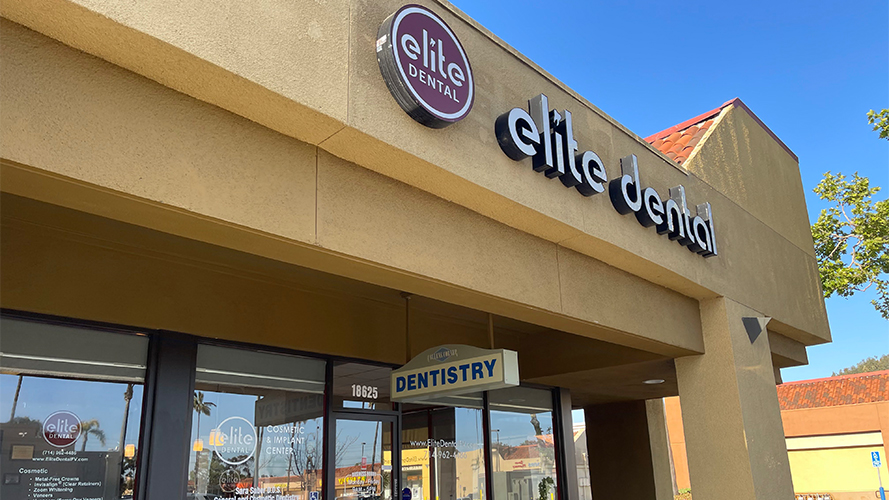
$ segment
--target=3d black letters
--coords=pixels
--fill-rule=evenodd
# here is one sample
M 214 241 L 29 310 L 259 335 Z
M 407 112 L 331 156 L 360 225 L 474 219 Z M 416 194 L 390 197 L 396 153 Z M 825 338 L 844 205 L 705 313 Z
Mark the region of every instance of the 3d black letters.
M 638 212 L 642 205 L 641 192 L 641 188 L 639 184 L 639 177 L 637 161 L 635 154 L 620 159 L 622 177 L 612 180 L 609 184 L 609 193 L 612 203 L 618 212 L 624 215 L 634 212 Z
M 606 182 L 612 204 L 619 213 L 625 215 L 632 213 L 643 227 L 655 227 L 658 234 L 665 235 L 696 253 L 708 258 L 717 255 L 712 208 L 709 203 L 698 204 L 693 217 L 687 205 L 685 188 L 681 185 L 669 189 L 669 198 L 662 200 L 654 188 L 641 186 L 637 156 L 629 155 L 620 159 L 621 177 L 609 181 L 601 158 L 593 151 L 578 152 L 578 143 L 574 136 L 572 112 L 565 110 L 561 113 L 549 109 L 548 99 L 543 93 L 528 101 L 528 111 L 516 107 L 495 120 L 495 133 L 502 151 L 516 162 L 531 156 L 533 169 L 549 178 L 558 177 L 565 187 L 574 187 L 582 195 L 587 197 L 604 192 Z
M 528 101 L 528 112 L 520 108 L 515 108 L 497 118 L 495 122 L 495 133 L 502 151 L 512 159 L 518 161 L 532 156 L 532 166 L 535 171 L 542 172 L 549 178 L 558 177 L 566 187 L 574 187 L 584 196 L 588 197 L 605 191 L 604 185 L 607 181 L 607 175 L 600 157 L 593 151 L 578 153 L 579 147 L 574 135 L 572 114 L 566 110 L 562 113 L 549 109 L 547 95 L 541 94 Z

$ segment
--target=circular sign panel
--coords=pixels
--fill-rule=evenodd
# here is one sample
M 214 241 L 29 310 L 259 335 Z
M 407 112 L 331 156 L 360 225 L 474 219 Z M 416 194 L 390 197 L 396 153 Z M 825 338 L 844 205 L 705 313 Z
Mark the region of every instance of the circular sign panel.
M 447 24 L 433 12 L 419 5 L 406 5 L 387 18 L 380 27 L 376 44 L 377 57 L 382 75 L 392 95 L 402 108 L 417 122 L 433 128 L 442 128 L 464 118 L 471 110 L 474 99 L 474 80 L 469 61 L 461 44 Z
M 235 469 L 227 469 L 219 475 L 219 485 L 221 490 L 225 493 L 231 493 L 236 491 L 238 483 L 241 481 L 241 476 Z
M 210 441 L 218 458 L 223 462 L 229 465 L 239 465 L 247 462 L 254 454 L 257 444 L 256 430 L 252 423 L 243 417 L 233 416 L 222 421 L 216 428 L 211 431 Z
M 44 420 L 43 427 L 43 437 L 49 444 L 55 447 L 62 448 L 69 446 L 75 443 L 80 436 L 82 431 L 81 421 L 74 413 L 67 411 L 58 411 L 51 414 Z

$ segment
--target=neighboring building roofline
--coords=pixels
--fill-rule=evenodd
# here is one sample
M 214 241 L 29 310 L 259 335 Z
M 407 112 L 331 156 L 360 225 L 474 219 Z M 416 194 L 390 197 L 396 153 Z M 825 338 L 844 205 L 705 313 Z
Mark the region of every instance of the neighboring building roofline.
M 889 375 L 889 370 L 881 370 L 877 371 L 842 375 L 813 379 L 802 380 L 782 383 L 778 386 L 797 385 L 821 382 L 841 380 L 860 377 L 882 375 Z
M 889 402 L 889 370 L 846 375 L 811 380 L 800 381 L 777 385 L 777 392 L 779 403 L 782 410 L 793 410 L 809 408 L 835 407 L 848 405 Z
M 681 131 L 715 116 L 719 114 L 722 110 L 730 105 L 734 105 L 743 109 L 797 162 L 799 162 L 799 158 L 755 113 L 739 98 L 734 98 L 726 102 L 717 108 L 702 114 L 669 128 L 645 138 L 647 142 L 652 143 L 657 140 L 667 137 L 675 132 Z

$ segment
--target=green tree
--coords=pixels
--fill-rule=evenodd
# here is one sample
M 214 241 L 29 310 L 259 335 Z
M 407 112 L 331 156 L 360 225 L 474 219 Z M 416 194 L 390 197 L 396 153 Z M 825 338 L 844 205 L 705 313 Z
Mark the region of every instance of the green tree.
M 869 123 L 874 125 L 873 130 L 879 132 L 880 138 L 889 140 L 889 109 L 883 109 L 879 112 L 875 112 L 874 110 L 870 110 L 867 114 Z
M 538 486 L 539 500 L 549 500 L 549 490 L 554 487 L 554 479 L 550 476 L 546 476 L 539 482 Z
M 833 373 L 832 376 L 866 373 L 885 370 L 889 370 L 889 353 L 879 358 L 873 357 L 867 358 L 852 366 Z
M 859 176 L 857 171 L 849 181 L 843 174 L 827 172 L 814 190 L 819 197 L 832 203 L 831 207 L 822 210 L 812 230 L 821 281 L 825 299 L 835 294 L 847 297 L 874 287 L 878 298 L 870 302 L 884 319 L 889 319 L 889 218 L 889 200 L 873 201 L 872 197 L 880 191 L 879 187 L 870 187 L 868 178 Z M 884 109 L 880 113 L 868 112 L 868 119 L 880 136 L 889 140 L 889 109 Z
M 30 424 L 38 426 L 38 427 L 42 425 L 42 422 L 31 418 L 26 416 L 19 416 L 13 418 L 9 423 L 22 425 L 23 424 Z
M 204 392 L 195 392 L 193 396 L 193 408 L 198 417 L 197 422 L 197 434 L 196 432 L 197 439 L 200 439 L 200 423 L 201 415 L 211 416 L 212 408 L 216 407 L 216 404 L 212 402 L 204 402 Z
M 88 439 L 91 434 L 98 439 L 102 446 L 105 446 L 106 442 L 106 437 L 104 431 L 100 427 L 99 420 L 94 419 L 81 422 L 81 430 L 83 437 L 83 439 L 81 451 L 85 451 Z
M 873 201 L 871 197 L 879 191 L 879 187 L 870 188 L 868 178 L 859 176 L 856 172 L 850 182 L 843 174 L 833 174 L 827 172 L 814 191 L 820 198 L 832 202 L 833 206 L 822 210 L 812 230 L 824 295 L 827 299 L 835 293 L 840 296 L 847 297 L 874 287 L 879 297 L 871 302 L 884 318 L 889 319 L 889 281 L 885 278 L 889 270 L 889 200 Z

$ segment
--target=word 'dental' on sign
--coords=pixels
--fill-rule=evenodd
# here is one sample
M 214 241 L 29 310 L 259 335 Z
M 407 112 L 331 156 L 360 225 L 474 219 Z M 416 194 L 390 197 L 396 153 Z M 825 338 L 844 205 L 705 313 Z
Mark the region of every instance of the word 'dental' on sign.
M 574 188 L 583 196 L 588 197 L 608 191 L 613 207 L 622 215 L 634 214 L 638 222 L 645 227 L 655 227 L 657 234 L 665 235 L 691 251 L 704 257 L 717 256 L 713 211 L 709 202 L 697 204 L 693 214 L 689 208 L 684 186 L 680 185 L 668 189 L 669 196 L 662 199 L 653 187 L 642 187 L 637 157 L 631 154 L 620 158 L 620 176 L 609 181 L 604 163 L 596 152 L 582 149 L 576 140 L 572 112 L 550 109 L 547 96 L 542 94 L 528 100 L 528 110 L 517 107 L 499 116 L 495 122 L 495 133 L 501 149 L 511 160 L 520 161 L 530 157 L 533 170 L 542 173 L 549 179 L 558 178 L 565 187 Z
M 466 345 L 446 345 L 428 349 L 414 358 L 403 367 L 391 373 L 391 391 L 393 401 L 418 401 L 441 397 L 495 389 L 519 385 L 518 358 L 517 352 L 503 349 L 488 350 Z
M 376 50 L 379 67 L 390 92 L 404 111 L 416 121 L 431 128 L 443 128 L 464 118 L 470 112 L 474 99 L 474 80 L 468 58 L 461 44 L 449 26 L 433 12 L 419 5 L 406 5 L 384 20 L 379 29 Z

